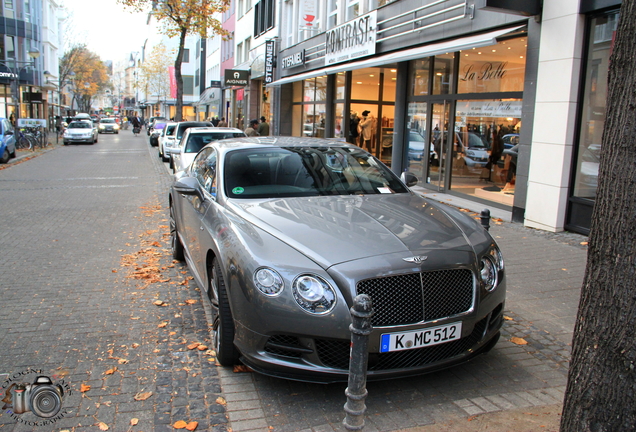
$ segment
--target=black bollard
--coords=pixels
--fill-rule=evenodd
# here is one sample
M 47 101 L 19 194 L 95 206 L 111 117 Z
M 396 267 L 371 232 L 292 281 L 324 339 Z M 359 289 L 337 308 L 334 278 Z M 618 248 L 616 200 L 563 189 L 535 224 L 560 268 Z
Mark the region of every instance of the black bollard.
M 364 414 L 366 410 L 365 400 L 368 393 L 366 389 L 367 368 L 368 360 L 368 338 L 372 330 L 371 319 L 373 315 L 372 301 L 370 297 L 364 293 L 355 297 L 353 305 L 350 310 L 352 317 L 352 323 L 349 328 L 351 332 L 350 364 L 349 369 L 348 386 L 345 392 L 347 399 L 344 408 L 346 414 L 343 423 L 346 430 L 362 430 L 364 426 Z
M 481 225 L 488 231 L 490 227 L 490 220 L 491 218 L 489 209 L 483 209 L 480 216 L 481 221 Z

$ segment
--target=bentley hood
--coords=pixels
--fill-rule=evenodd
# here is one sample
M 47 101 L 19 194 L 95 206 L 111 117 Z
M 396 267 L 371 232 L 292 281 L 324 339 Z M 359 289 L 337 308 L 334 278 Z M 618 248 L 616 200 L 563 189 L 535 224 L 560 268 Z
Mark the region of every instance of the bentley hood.
M 237 215 L 299 251 L 325 268 L 345 262 L 394 253 L 415 254 L 442 249 L 447 251 L 451 249 L 467 251 L 473 251 L 471 243 L 488 241 L 488 236 L 481 226 L 477 225 L 466 216 L 457 212 L 452 218 L 447 211 L 415 194 L 380 194 L 359 196 L 328 196 L 259 200 L 232 200 L 228 205 Z

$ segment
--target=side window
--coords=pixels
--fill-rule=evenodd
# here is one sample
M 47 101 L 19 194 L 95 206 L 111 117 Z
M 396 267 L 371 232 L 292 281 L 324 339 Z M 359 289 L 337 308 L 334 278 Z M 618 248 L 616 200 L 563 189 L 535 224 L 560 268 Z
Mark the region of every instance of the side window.
M 207 159 L 212 151 L 212 149 L 205 149 L 196 156 L 192 164 L 191 169 L 192 175 L 197 179 L 201 186 L 205 188 L 206 184 L 205 173 L 207 169 L 206 167 L 207 163 Z
M 207 149 L 212 151 L 206 161 L 206 170 L 204 174 L 205 184 L 204 182 L 204 187 L 212 196 L 216 196 L 217 188 L 217 171 L 216 167 L 217 157 L 216 152 L 212 149 Z

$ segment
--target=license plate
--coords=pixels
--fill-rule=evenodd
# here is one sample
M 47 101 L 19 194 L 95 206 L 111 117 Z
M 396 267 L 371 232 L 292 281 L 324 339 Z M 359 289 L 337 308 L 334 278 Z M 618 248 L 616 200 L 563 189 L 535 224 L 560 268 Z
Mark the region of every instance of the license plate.
M 440 344 L 456 340 L 461 338 L 461 333 L 462 323 L 459 322 L 446 325 L 399 333 L 389 333 L 381 335 L 380 352 L 389 352 L 413 349 Z

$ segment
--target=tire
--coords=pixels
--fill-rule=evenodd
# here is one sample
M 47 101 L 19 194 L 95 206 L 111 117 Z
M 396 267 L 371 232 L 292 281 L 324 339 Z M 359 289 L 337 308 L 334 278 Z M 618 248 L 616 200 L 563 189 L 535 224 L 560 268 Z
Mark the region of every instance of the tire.
M 63 143 L 64 146 L 67 146 L 68 144 L 65 140 Z
M 119 134 L 119 132 L 115 132 L 115 134 Z
M 0 163 L 6 164 L 9 160 L 10 158 L 10 154 L 7 148 L 6 150 L 6 147 L 0 159 Z
M 181 262 L 185 259 L 183 246 L 179 238 L 178 234 L 178 230 L 174 216 L 174 211 L 172 205 L 170 207 L 170 218 L 169 223 L 172 254 L 173 259 Z
M 16 147 L 22 149 L 31 149 L 31 142 L 25 137 L 20 137 L 17 143 L 16 142 Z
M 217 313 L 213 323 L 213 341 L 216 353 L 216 358 L 222 366 L 230 367 L 238 363 L 239 357 L 239 353 L 233 343 L 235 330 L 233 317 L 229 304 L 225 283 L 220 269 L 218 260 L 214 258 L 211 267 L 208 294 L 210 297 L 213 308 L 216 307 Z

